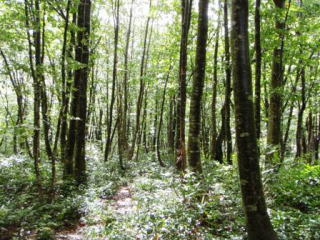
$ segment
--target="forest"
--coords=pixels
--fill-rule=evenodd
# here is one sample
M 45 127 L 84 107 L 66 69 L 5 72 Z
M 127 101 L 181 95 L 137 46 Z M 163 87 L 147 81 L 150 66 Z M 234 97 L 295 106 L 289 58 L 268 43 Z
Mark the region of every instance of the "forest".
M 320 235 L 320 45 L 320 0 L 36 0 L 0 0 L 0 240 L 212 240 L 320 240 Z

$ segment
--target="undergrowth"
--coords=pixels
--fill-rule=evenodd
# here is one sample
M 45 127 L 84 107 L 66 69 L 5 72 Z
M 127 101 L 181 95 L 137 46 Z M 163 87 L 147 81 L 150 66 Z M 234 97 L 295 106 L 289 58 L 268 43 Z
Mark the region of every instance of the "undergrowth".
M 50 174 L 42 169 L 42 195 L 39 195 L 32 169 L 32 160 L 19 156 L 13 156 L 9 158 L 2 157 L 0 164 L 0 239 L 23 239 L 25 235 L 35 234 L 38 239 L 54 239 L 55 232 L 70 227 L 80 221 L 83 226 L 83 233 L 84 239 L 112 239 L 116 240 L 145 239 L 167 239 L 171 240 L 194 239 L 245 239 L 245 219 L 243 214 L 237 168 L 220 164 L 205 159 L 203 166 L 203 177 L 199 178 L 188 172 L 182 175 L 176 172 L 168 159 L 166 163 L 167 167 L 163 168 L 159 166 L 153 154 L 141 155 L 138 161 L 126 163 L 126 171 L 120 170 L 117 157 L 104 162 L 102 152 L 91 146 L 88 152 L 88 187 L 77 189 L 71 184 L 66 184 L 59 180 L 56 185 L 54 198 L 49 190 Z M 313 240 L 320 239 L 319 231 L 320 227 L 320 165 L 313 166 L 301 163 L 291 163 L 277 171 L 263 171 L 263 177 L 267 202 L 271 219 L 279 238 L 285 240 L 308 239 Z M 129 212 L 122 214 L 116 211 L 112 197 L 120 186 L 128 186 L 132 193 L 132 206 Z

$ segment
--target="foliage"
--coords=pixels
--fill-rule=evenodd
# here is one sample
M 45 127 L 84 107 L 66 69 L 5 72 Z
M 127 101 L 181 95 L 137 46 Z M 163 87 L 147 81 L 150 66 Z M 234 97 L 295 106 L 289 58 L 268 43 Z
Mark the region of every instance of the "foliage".
M 55 229 L 72 225 L 76 222 L 80 215 L 79 209 L 80 203 L 76 197 L 79 193 L 75 191 L 73 184 L 58 184 L 56 187 L 54 197 L 50 189 L 48 172 L 43 167 L 43 178 L 48 178 L 43 181 L 40 193 L 35 181 L 33 170 L 32 161 L 22 156 L 13 156 L 9 158 L 1 157 L 0 164 L 0 221 L 1 231 L 0 235 L 9 237 L 13 232 L 17 238 L 36 232 L 41 236 L 46 236 Z
M 274 181 L 271 186 L 271 190 L 274 200 L 273 207 L 275 210 L 272 214 L 272 220 L 279 233 L 281 239 L 319 239 L 320 235 L 319 234 L 320 220 L 319 216 L 320 212 L 320 165 L 313 166 L 306 164 L 295 164 L 294 166 L 282 168 L 278 174 L 274 176 Z

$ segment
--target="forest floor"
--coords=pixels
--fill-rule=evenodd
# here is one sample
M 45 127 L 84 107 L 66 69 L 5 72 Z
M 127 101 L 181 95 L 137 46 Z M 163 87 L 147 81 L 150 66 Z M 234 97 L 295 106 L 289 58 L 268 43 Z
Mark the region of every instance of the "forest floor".
M 107 208 L 109 203 L 112 207 L 112 211 L 117 214 L 122 215 L 128 214 L 134 210 L 132 199 L 131 191 L 130 187 L 126 186 L 121 186 L 111 200 L 113 202 L 109 202 L 108 200 L 100 198 L 96 199 L 96 203 L 95 206 L 101 206 L 102 213 Z M 84 223 L 80 221 L 78 224 L 71 229 L 68 229 L 60 231 L 55 236 L 56 240 L 82 240 L 87 238 L 86 236 L 88 229 L 103 229 L 104 227 L 102 215 L 98 215 L 95 220 L 95 221 L 92 225 L 88 226 Z M 89 213 L 90 217 L 94 213 Z
M 145 223 L 139 226 L 138 222 L 142 219 L 155 217 L 155 212 L 159 209 L 165 209 L 172 204 L 181 200 L 167 179 L 168 174 L 159 179 L 154 179 L 153 172 L 148 173 L 141 171 L 139 176 L 134 177 L 127 183 L 118 187 L 117 191 L 111 196 L 105 196 L 99 192 L 89 188 L 89 192 L 93 190 L 96 194 L 91 196 L 85 200 L 84 204 L 86 209 L 84 214 L 80 219 L 77 225 L 70 229 L 66 229 L 56 232 L 55 239 L 60 240 L 76 240 L 93 239 L 97 240 L 108 239 L 145 239 L 145 235 L 152 235 L 158 226 L 146 226 Z M 153 235 L 152 239 L 160 239 L 160 235 L 157 233 Z M 152 222 L 147 223 L 152 225 Z
M 32 160 L 19 156 L 0 157 L 0 240 L 15 240 L 26 239 L 49 240 L 183 240 L 204 240 L 208 239 L 223 240 L 229 239 L 238 240 L 245 236 L 245 227 L 237 170 L 236 166 L 221 165 L 206 159 L 203 164 L 203 177 L 201 181 L 188 171 L 184 176 L 179 175 L 167 160 L 165 168 L 160 167 L 153 154 L 143 155 L 138 162 L 126 162 L 126 171 L 120 170 L 117 157 L 107 162 L 100 161 L 104 156 L 98 148 L 90 147 L 88 151 L 88 186 L 79 189 L 70 184 L 57 181 L 55 199 L 49 192 L 40 197 L 35 187 Z M 320 166 L 295 162 L 289 163 L 287 168 L 283 168 L 278 172 L 262 171 L 269 214 L 280 239 L 311 240 L 320 239 Z M 50 172 L 42 171 L 43 184 L 50 184 Z M 51 169 L 46 165 L 50 162 L 43 162 L 43 169 Z M 62 172 L 60 164 L 57 169 Z M 44 190 L 49 185 L 43 185 Z M 163 155 L 164 159 L 171 159 Z

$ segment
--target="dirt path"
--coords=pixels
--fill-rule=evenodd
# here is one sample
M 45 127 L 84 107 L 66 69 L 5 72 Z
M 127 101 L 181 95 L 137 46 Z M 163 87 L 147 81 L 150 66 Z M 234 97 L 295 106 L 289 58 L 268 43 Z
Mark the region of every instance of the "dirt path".
M 113 198 L 114 202 L 112 205 L 117 213 L 122 214 L 126 214 L 132 212 L 134 209 L 132 202 L 132 200 L 131 189 L 127 186 L 124 186 L 120 187 L 116 194 L 115 194 Z
M 134 207 L 132 201 L 132 196 L 130 187 L 126 186 L 121 186 L 118 190 L 115 195 L 111 199 L 111 204 L 109 200 L 101 199 L 96 200 L 101 207 L 102 208 L 106 208 L 111 205 L 112 210 L 118 214 L 124 215 L 134 211 Z M 78 225 L 71 229 L 64 230 L 57 233 L 55 239 L 58 240 L 83 240 L 87 239 L 86 236 L 86 224 L 80 221 Z M 103 227 L 103 223 L 102 219 L 96 219 L 96 226 L 89 226 L 92 227 Z

